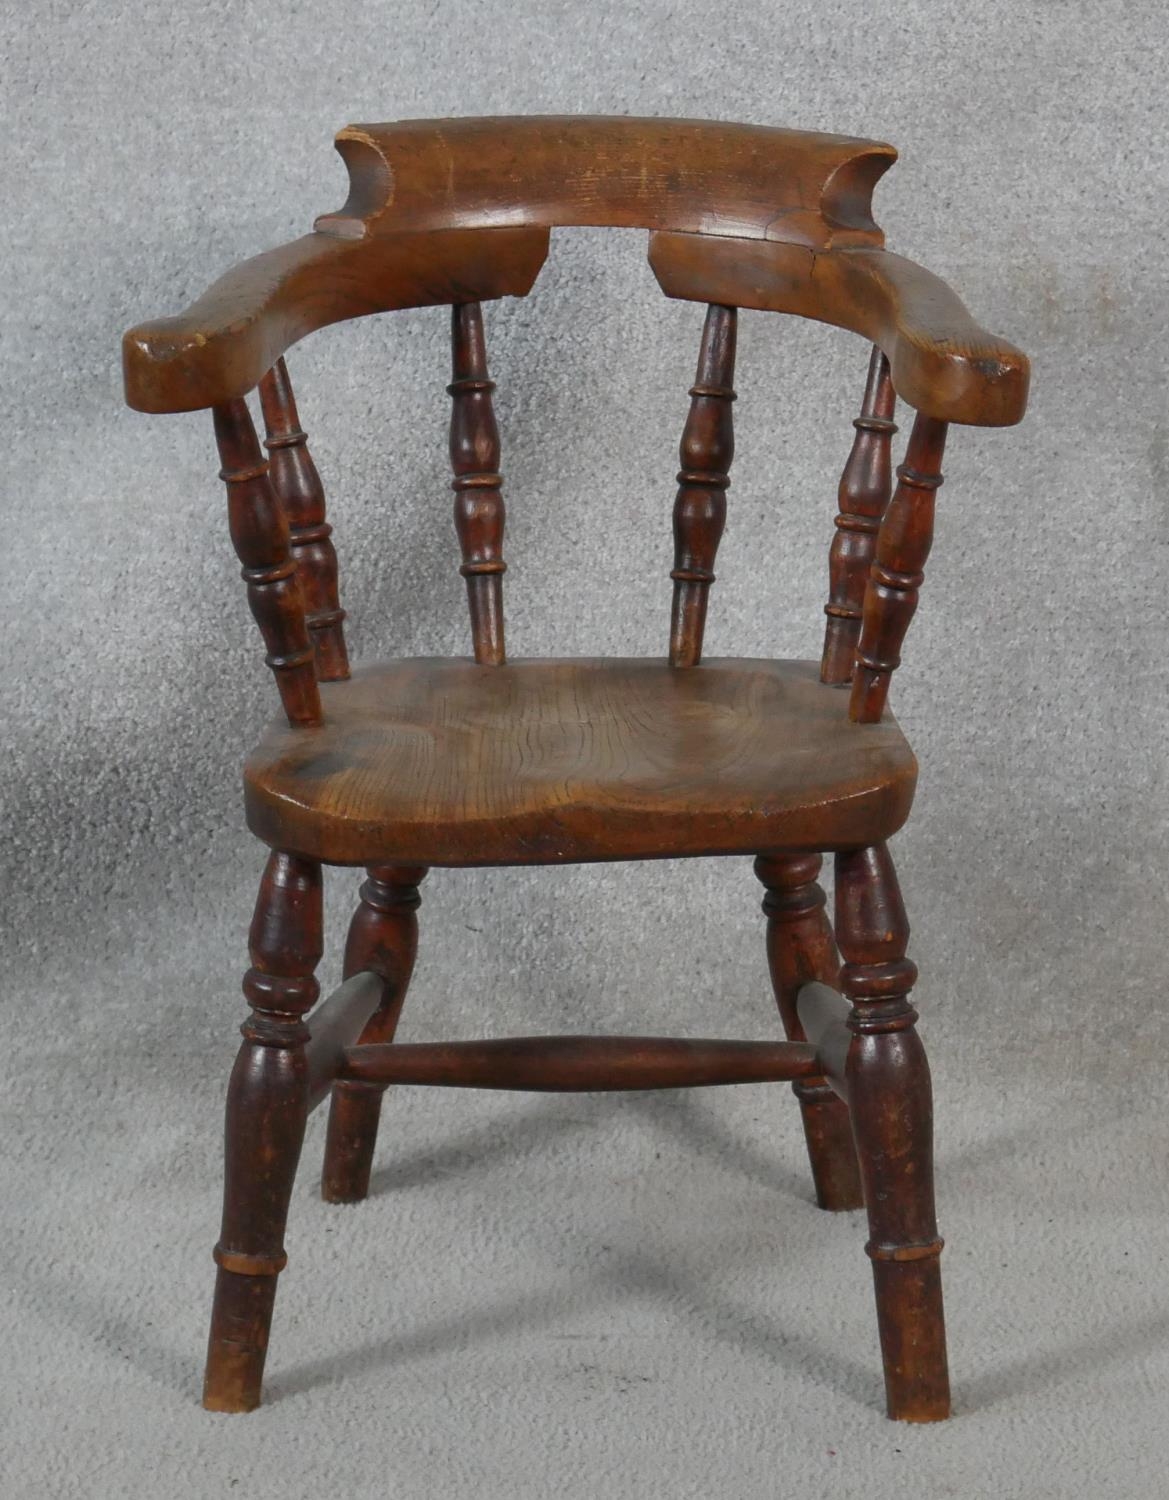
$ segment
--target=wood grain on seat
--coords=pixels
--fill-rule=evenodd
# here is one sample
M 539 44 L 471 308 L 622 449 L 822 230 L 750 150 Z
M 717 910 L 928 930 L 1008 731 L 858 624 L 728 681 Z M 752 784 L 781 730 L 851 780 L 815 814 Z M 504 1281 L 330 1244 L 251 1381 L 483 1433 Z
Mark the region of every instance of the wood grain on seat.
M 249 827 L 271 847 L 249 934 L 248 1017 L 228 1093 L 224 1205 L 203 1404 L 238 1413 L 258 1405 L 289 1204 L 309 1112 L 333 1085 L 322 1192 L 330 1202 L 357 1202 L 369 1193 L 382 1090 L 399 1083 L 515 1088 L 624 1089 L 790 1079 L 800 1104 L 819 1204 L 832 1210 L 866 1209 L 889 1416 L 917 1422 L 945 1418 L 949 1399 L 933 1178 L 930 1075 L 916 1025 L 908 924 L 887 842 L 909 815 L 917 763 L 885 704 L 925 578 L 949 425 L 1017 423 L 1027 402 L 1028 362 L 1019 349 L 979 328 L 955 294 L 924 269 L 885 251 L 871 192 L 897 152 L 865 139 L 710 121 L 548 116 L 395 122 L 346 128 L 336 141 L 351 178 L 347 202 L 299 240 L 234 267 L 184 313 L 137 325 L 123 338 L 126 400 L 144 412 L 212 409 L 233 546 L 283 707 L 244 771 Z M 650 232 L 650 269 L 665 295 L 707 305 L 679 454 L 668 658 L 507 661 L 504 621 L 505 499 L 482 302 L 532 292 L 556 228 L 592 225 Z M 765 893 L 768 963 L 785 1042 L 627 1037 L 536 1037 L 397 1045 L 395 1037 L 417 955 L 419 888 L 431 865 L 525 865 L 709 855 L 751 855 Z M 306 335 L 349 318 L 449 303 L 453 518 L 467 594 L 474 658 L 394 660 L 351 674 L 332 525 L 283 354 Z M 740 308 L 807 317 L 860 333 L 870 345 L 868 380 L 838 488 L 821 661 L 704 660 L 703 644 L 735 446 L 732 412 Z M 323 942 L 322 863 L 366 866 L 339 990 L 315 1010 Z M 593 447 L 584 481 L 590 523 L 608 473 Z M 818 882 L 824 850 L 836 852 L 834 920 Z M 902 461 L 893 467 L 898 396 L 913 409 Z M 245 397 L 259 386 L 267 461 Z
M 651 659 L 525 660 L 485 671 L 466 659 L 417 658 L 392 661 L 355 673 L 348 684 L 321 684 L 325 723 L 305 730 L 274 721 L 244 770 L 249 827 L 261 838 L 306 857 L 344 864 L 409 863 L 443 865 L 552 863 L 810 848 L 864 847 L 894 834 L 908 815 L 916 777 L 914 756 L 892 717 L 868 725 L 849 722 L 847 694 L 818 682 L 818 663 L 717 659 L 683 671 Z

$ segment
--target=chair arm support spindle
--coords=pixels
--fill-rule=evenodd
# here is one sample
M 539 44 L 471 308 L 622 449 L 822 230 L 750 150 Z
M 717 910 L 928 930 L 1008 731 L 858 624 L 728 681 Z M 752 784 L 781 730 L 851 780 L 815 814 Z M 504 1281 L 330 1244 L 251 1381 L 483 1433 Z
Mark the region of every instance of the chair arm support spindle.
M 696 666 L 701 659 L 709 589 L 715 580 L 714 563 L 726 521 L 726 494 L 734 451 L 733 413 L 737 315 L 735 307 L 711 305 L 707 310 L 689 411 L 680 445 L 680 468 L 673 520 L 675 555 L 671 577 L 674 583 L 669 658 L 672 667 Z
M 454 479 L 454 521 L 463 560 L 460 570 L 466 581 L 475 660 L 484 665 L 501 665 L 505 659 L 502 575 L 507 569 L 501 553 L 506 516 L 500 471 L 501 444 L 492 401 L 493 384 L 488 375 L 482 308 L 477 301 L 451 306 L 452 381 L 447 389 L 452 399 L 450 426 L 450 458 Z
M 936 492 L 943 482 L 941 467 L 948 424 L 920 414 L 916 417 L 907 448 L 905 462 L 898 468 L 898 486 L 882 522 L 867 586 L 849 708 L 852 721 L 866 724 L 879 721 L 885 708 L 892 673 L 900 663 L 900 649 L 917 605 L 925 567 L 932 544 Z
M 271 482 L 246 401 L 239 397 L 213 408 L 214 427 L 222 465 L 220 475 L 227 487 L 230 532 L 247 588 L 249 604 L 267 648 L 267 663 L 274 673 L 286 715 L 293 726 L 322 723 L 320 695 L 306 621 L 304 601 L 291 549 L 288 521 Z
M 827 684 L 843 686 L 851 681 L 863 610 L 865 591 L 880 523 L 889 502 L 891 489 L 891 441 L 897 430 L 893 418 L 895 399 L 887 357 L 874 345 L 861 413 L 854 421 L 855 438 L 839 484 L 836 529 L 829 556 L 830 587 L 820 679 Z
M 319 681 L 347 680 L 350 674 L 343 624 L 346 615 L 339 602 L 337 558 L 326 514 L 325 492 L 299 420 L 297 408 L 285 361 L 281 356 L 261 380 L 259 390 L 266 431 L 265 447 L 269 453 L 269 475 L 289 524 L 291 549 L 304 597 L 307 625 L 312 639 Z

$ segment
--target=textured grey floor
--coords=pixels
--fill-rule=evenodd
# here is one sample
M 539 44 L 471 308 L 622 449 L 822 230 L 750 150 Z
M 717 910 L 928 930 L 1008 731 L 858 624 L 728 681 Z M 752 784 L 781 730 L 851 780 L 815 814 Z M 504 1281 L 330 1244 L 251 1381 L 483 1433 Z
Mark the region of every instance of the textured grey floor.
M 5 1029 L 0 1075 L 0 1497 L 434 1496 L 1162 1496 L 1169 1449 L 1164 957 L 1167 707 L 1163 613 L 1169 568 L 1163 8 L 1152 4 L 748 4 L 260 4 L 8 6 L 2 13 L 0 267 L 4 517 L 0 729 Z M 978 315 L 1034 355 L 1034 405 L 1019 431 L 954 434 L 927 589 L 896 698 L 924 766 L 914 823 L 897 842 L 938 1094 L 940 1191 L 957 1416 L 945 1429 L 909 1430 L 883 1422 L 862 1223 L 811 1207 L 794 1105 L 784 1089 L 603 1100 L 400 1093 L 388 1109 L 373 1200 L 359 1210 L 327 1210 L 314 1195 L 323 1121 L 315 1119 L 295 1200 L 264 1409 L 250 1420 L 211 1418 L 196 1406 L 219 1191 L 219 1120 L 260 853 L 240 828 L 237 763 L 272 702 L 228 545 L 205 418 L 144 419 L 120 408 L 117 337 L 130 321 L 179 308 L 231 261 L 297 234 L 345 195 L 329 135 L 347 120 L 530 109 L 708 115 L 874 134 L 903 150 L 876 203 L 893 245 L 954 280 Z M 642 235 L 562 234 L 533 298 L 488 310 L 509 484 L 509 639 L 515 653 L 656 652 L 664 645 L 672 474 L 701 312 L 662 301 L 645 266 Z M 744 862 L 437 876 L 427 884 L 422 959 L 402 1035 L 414 1038 L 564 1028 L 771 1035 L 755 884 Z M 445 318 L 433 310 L 318 334 L 290 362 L 331 499 L 357 653 L 466 650 L 445 468 Z M 863 376 L 865 351 L 843 332 L 744 316 L 735 476 L 708 641 L 712 652 L 814 653 L 834 490 Z M 332 932 L 342 931 L 355 880 L 331 877 Z

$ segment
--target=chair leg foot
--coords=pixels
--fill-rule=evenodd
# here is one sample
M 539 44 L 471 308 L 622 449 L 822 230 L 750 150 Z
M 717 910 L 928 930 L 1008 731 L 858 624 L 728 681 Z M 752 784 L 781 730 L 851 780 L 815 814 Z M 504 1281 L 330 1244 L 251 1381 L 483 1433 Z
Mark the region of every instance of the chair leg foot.
M 302 1019 L 320 993 L 314 972 L 322 952 L 323 913 L 320 865 L 275 851 L 268 860 L 249 936 L 252 965 L 244 979 L 244 993 L 252 1007 L 228 1088 L 225 1127 L 225 1184 L 221 1233 L 214 1255 L 218 1268 L 202 1403 L 213 1412 L 246 1412 L 260 1404 L 262 1379 L 278 1275 L 285 1263 L 284 1232 L 308 1114 L 307 1028 Z
M 205 1410 L 224 1413 L 245 1413 L 260 1406 L 262 1379 L 275 1296 L 277 1278 L 273 1275 L 244 1275 L 220 1268 L 217 1277 L 202 1401 Z
M 825 896 L 817 880 L 823 861 L 818 854 L 760 856 L 755 862 L 755 873 L 766 889 L 762 908 L 768 919 L 767 950 L 773 990 L 785 1033 L 790 1040 L 805 1040 L 797 1009 L 799 989 L 811 980 L 837 986 L 839 966 L 831 925 L 825 911 Z M 854 1210 L 864 1205 L 848 1107 L 823 1079 L 798 1082 L 792 1086 L 800 1105 L 817 1204 L 828 1211 Z
M 367 1024 L 359 1040 L 363 1043 L 389 1043 L 394 1039 L 416 958 L 418 935 L 417 910 L 420 904 L 419 885 L 428 872 L 424 867 L 373 866 L 361 888 L 361 900 L 349 927 L 343 970 L 346 978 L 368 970 L 381 975 L 386 990 L 380 1007 Z M 339 1083 L 332 1091 L 321 1186 L 322 1198 L 329 1203 L 361 1202 L 368 1195 L 381 1109 L 383 1089 Z
M 820 1208 L 830 1212 L 853 1211 L 864 1207 L 863 1191 L 847 1104 L 826 1084 L 797 1082 L 792 1088 L 799 1100 L 817 1204 Z
M 951 1412 L 939 1255 L 937 1251 L 928 1258 L 914 1261 L 873 1260 L 873 1268 L 878 1324 L 885 1379 L 887 1415 L 892 1419 L 918 1423 L 946 1420 Z
M 934 1202 L 931 1084 L 926 1053 L 915 1028 L 916 1012 L 907 1000 L 917 969 L 904 955 L 909 931 L 892 863 L 885 845 L 836 856 L 836 934 L 844 960 L 840 985 L 853 1006 L 847 1023 L 854 1034 L 846 1066 L 846 1083 L 871 1235 L 866 1250 L 872 1261 L 888 1416 L 917 1423 L 944 1420 L 951 1410 L 939 1258 L 943 1244 L 938 1235 Z
M 333 1087 L 328 1125 L 320 1194 L 327 1203 L 340 1204 L 360 1202 L 368 1196 L 381 1107 L 381 1090 L 357 1085 L 338 1084 Z

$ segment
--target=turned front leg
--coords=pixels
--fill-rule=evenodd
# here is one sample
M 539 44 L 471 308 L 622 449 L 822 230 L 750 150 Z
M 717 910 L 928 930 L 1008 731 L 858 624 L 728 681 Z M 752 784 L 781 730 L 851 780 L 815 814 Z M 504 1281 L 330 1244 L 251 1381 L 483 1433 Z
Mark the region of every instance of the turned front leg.
M 229 1086 L 225 1125 L 226 1167 L 222 1230 L 214 1255 L 218 1268 L 202 1404 L 212 1411 L 245 1412 L 258 1406 L 278 1274 L 285 1265 L 284 1230 L 308 1112 L 308 1077 L 305 1048 L 309 1033 L 303 1019 L 320 992 L 314 973 L 323 951 L 322 888 L 319 864 L 275 851 L 268 860 L 250 932 L 251 967 L 244 979 L 244 993 L 252 1007 Z
M 943 1243 L 938 1235 L 934 1202 L 931 1086 L 926 1054 L 915 1028 L 917 1014 L 907 998 L 916 978 L 916 966 L 905 957 L 909 928 L 889 851 L 883 845 L 836 855 L 836 936 L 842 956 L 841 987 L 852 1008 L 847 1024 L 853 1035 L 845 1067 L 845 1078 L 871 1234 L 866 1249 L 872 1263 L 889 1417 L 920 1423 L 948 1417 L 950 1402 L 939 1258 Z
M 359 1037 L 360 1043 L 388 1043 L 393 1041 L 415 963 L 418 937 L 417 910 L 420 904 L 419 885 L 428 872 L 424 867 L 373 867 L 361 889 L 361 902 L 351 922 L 346 947 L 344 971 L 346 979 L 365 970 L 378 974 L 383 982 L 383 1001 Z M 362 1201 L 368 1193 L 384 1089 L 376 1084 L 344 1082 L 333 1087 L 322 1177 L 322 1196 L 327 1202 L 340 1203 Z
M 758 857 L 754 872 L 767 889 L 762 908 L 767 917 L 767 954 L 776 1003 L 788 1039 L 802 1041 L 806 1036 L 796 1010 L 800 987 L 812 981 L 837 986 L 839 964 L 823 891 L 817 881 L 823 861 L 818 854 Z M 818 1206 L 830 1211 L 861 1208 L 863 1199 L 848 1108 L 823 1078 L 798 1080 L 791 1086 L 799 1101 Z

